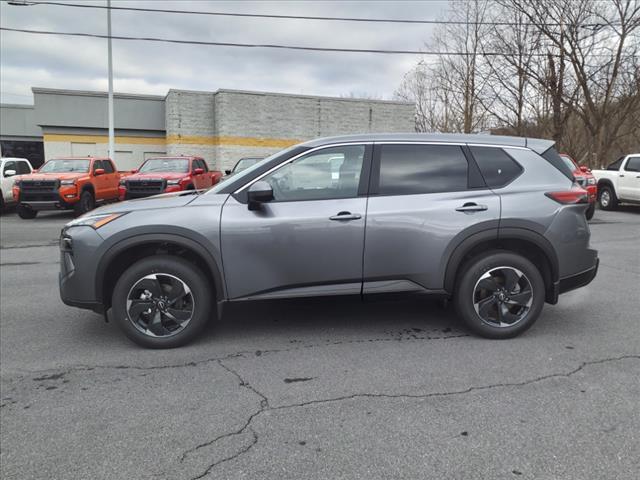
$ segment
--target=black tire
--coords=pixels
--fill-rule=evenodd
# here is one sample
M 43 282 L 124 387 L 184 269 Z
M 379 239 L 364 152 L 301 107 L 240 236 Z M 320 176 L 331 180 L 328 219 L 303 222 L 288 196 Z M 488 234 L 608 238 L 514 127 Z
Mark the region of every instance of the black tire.
M 604 185 L 599 187 L 598 198 L 599 207 L 603 210 L 608 211 L 616 210 L 618 206 L 618 201 L 617 197 L 613 188 L 608 185 Z
M 585 213 L 586 218 L 587 220 L 591 220 L 593 218 L 595 210 L 595 202 L 590 204 Z
M 463 266 L 459 274 L 454 295 L 454 303 L 458 314 L 461 319 L 471 331 L 480 336 L 495 339 L 502 339 L 514 337 L 525 331 L 533 325 L 541 313 L 545 299 L 545 285 L 542 276 L 537 268 L 527 259 L 517 254 L 508 251 L 496 250 L 473 258 Z M 499 275 L 503 270 L 518 271 L 523 274 L 524 280 L 520 277 L 519 283 L 501 298 L 506 298 L 509 303 L 517 296 L 526 295 L 527 288 L 520 285 L 529 285 L 531 294 L 528 306 L 511 305 L 498 300 L 498 295 L 488 295 L 489 290 L 481 289 L 480 279 L 491 272 L 496 272 L 497 276 L 488 279 L 501 288 L 500 277 L 506 280 L 506 276 Z M 482 298 L 487 301 L 487 305 L 496 312 L 496 317 L 502 319 L 504 314 L 506 324 L 502 325 L 483 319 L 476 309 L 476 305 L 481 305 L 483 301 L 476 303 L 478 298 Z M 520 318 L 510 325 L 511 317 Z M 501 306 L 506 309 L 506 313 L 498 313 L 503 311 Z
M 203 330 L 211 318 L 211 306 L 212 288 L 203 272 L 195 265 L 179 257 L 167 255 L 158 255 L 145 258 L 135 263 L 124 272 L 118 280 L 114 289 L 112 297 L 112 316 L 114 321 L 127 337 L 139 345 L 149 348 L 173 348 L 185 345 L 194 340 Z M 190 299 L 189 306 L 191 316 L 186 326 L 167 333 L 166 336 L 155 336 L 145 333 L 140 329 L 145 327 L 138 322 L 138 328 L 130 318 L 127 306 L 130 294 L 137 299 L 134 287 L 139 288 L 141 279 L 150 275 L 156 275 L 160 278 L 172 277 L 184 283 L 188 287 Z M 160 320 L 158 326 L 165 331 L 165 321 L 171 323 L 167 316 L 159 314 Z M 171 297 L 172 287 L 162 286 L 164 294 Z M 136 317 L 142 319 L 146 312 Z
M 3 194 L 0 190 L 0 215 L 2 215 L 4 211 L 5 207 L 5 203 L 4 201 Z
M 37 216 L 38 212 L 22 204 L 18 204 L 16 209 L 18 214 L 21 219 L 33 219 Z
M 74 206 L 74 213 L 76 217 L 80 216 L 90 211 L 95 207 L 95 203 L 93 194 L 90 191 L 86 190 L 82 192 L 79 202 Z

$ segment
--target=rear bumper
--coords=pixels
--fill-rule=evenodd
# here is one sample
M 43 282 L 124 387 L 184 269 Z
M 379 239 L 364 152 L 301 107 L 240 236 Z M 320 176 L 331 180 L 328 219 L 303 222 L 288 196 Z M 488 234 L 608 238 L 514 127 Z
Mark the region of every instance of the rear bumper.
M 558 286 L 558 293 L 560 294 L 580 288 L 589 284 L 595 277 L 597 273 L 599 265 L 599 258 L 595 258 L 595 265 L 589 269 L 580 273 L 560 279 Z

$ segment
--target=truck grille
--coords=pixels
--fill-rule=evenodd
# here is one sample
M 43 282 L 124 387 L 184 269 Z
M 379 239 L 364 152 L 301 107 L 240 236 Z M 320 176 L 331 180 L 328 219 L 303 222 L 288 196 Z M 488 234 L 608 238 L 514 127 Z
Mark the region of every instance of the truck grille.
M 58 190 L 60 185 L 59 180 L 24 180 L 20 182 L 21 193 L 20 191 L 20 200 L 25 202 L 32 201 L 55 201 L 59 200 Z
M 127 186 L 127 198 L 140 198 L 159 194 L 164 192 L 166 185 L 166 181 L 161 179 L 156 180 L 130 180 L 126 182 Z

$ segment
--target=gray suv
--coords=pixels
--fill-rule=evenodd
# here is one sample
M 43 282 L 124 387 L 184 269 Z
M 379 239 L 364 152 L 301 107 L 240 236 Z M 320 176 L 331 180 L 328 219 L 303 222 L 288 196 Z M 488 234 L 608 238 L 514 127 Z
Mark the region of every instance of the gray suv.
M 181 192 L 105 206 L 67 224 L 61 234 L 60 293 L 65 304 L 105 313 L 111 308 L 113 319 L 130 339 L 146 347 L 177 347 L 194 339 L 212 317 L 221 313 L 224 302 L 318 296 L 420 293 L 452 298 L 459 315 L 471 331 L 489 338 L 510 338 L 528 329 L 540 315 L 544 302 L 555 304 L 560 293 L 588 284 L 598 272 L 597 252 L 589 247 L 590 232 L 585 216 L 587 193 L 574 182 L 572 173 L 548 140 L 494 136 L 417 134 L 372 134 L 319 139 L 298 145 L 271 156 L 205 192 Z

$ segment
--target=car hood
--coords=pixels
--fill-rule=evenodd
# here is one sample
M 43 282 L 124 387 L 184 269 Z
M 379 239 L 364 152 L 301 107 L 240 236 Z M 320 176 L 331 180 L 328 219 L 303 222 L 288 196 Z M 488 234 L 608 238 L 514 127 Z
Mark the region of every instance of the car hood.
M 50 173 L 37 173 L 22 175 L 20 176 L 21 180 L 32 180 L 36 181 L 57 180 L 66 180 L 75 179 L 90 175 L 86 172 L 77 172 L 57 173 L 54 172 Z
M 128 181 L 131 180 L 143 180 L 164 179 L 171 180 L 176 179 L 180 179 L 189 176 L 189 173 L 165 172 L 151 172 L 147 173 L 137 173 L 125 176 L 124 179 Z
M 96 209 L 88 213 L 87 216 L 102 214 L 126 212 L 141 210 L 158 209 L 163 209 L 181 207 L 189 204 L 201 195 L 203 191 L 190 190 L 179 192 L 162 194 L 144 198 L 130 200 L 107 205 Z

